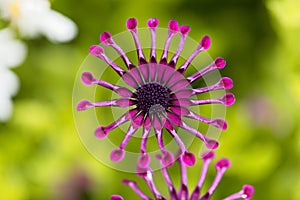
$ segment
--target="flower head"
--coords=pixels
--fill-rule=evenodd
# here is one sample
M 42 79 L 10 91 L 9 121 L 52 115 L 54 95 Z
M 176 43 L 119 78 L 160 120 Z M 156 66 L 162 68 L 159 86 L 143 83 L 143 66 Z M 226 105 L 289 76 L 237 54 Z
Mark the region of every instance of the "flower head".
M 216 155 L 212 152 L 208 152 L 201 155 L 203 163 L 201 172 L 196 186 L 193 191 L 188 191 L 188 183 L 187 176 L 186 167 L 182 158 L 179 158 L 178 161 L 180 168 L 181 175 L 180 188 L 177 190 L 172 181 L 172 177 L 170 175 L 168 171 L 168 167 L 164 167 L 161 161 L 162 166 L 161 171 L 169 190 L 169 198 L 167 198 L 161 194 L 154 183 L 153 178 L 153 174 L 151 168 L 138 168 L 137 172 L 140 177 L 144 179 L 156 200 L 164 200 L 168 199 L 173 200 L 210 200 L 215 190 L 219 184 L 225 171 L 230 167 L 230 161 L 225 158 L 221 159 L 215 163 L 215 167 L 217 172 L 215 177 L 213 181 L 208 190 L 200 194 L 206 177 L 209 166 L 212 160 Z M 254 190 L 253 186 L 249 185 L 244 185 L 242 189 L 238 192 L 222 199 L 226 200 L 243 199 L 250 200 L 254 194 Z M 128 185 L 141 199 L 148 200 L 153 199 L 148 196 L 140 189 L 135 181 L 125 179 L 122 184 Z M 122 200 L 123 198 L 118 195 L 112 195 L 110 199 L 113 200 Z M 160 159 L 163 157 L 159 156 L 158 158 Z
M 168 26 L 168 32 L 163 51 L 160 59 L 158 59 L 156 45 L 156 32 L 158 25 L 157 18 L 149 19 L 147 24 L 151 35 L 151 39 L 150 58 L 146 58 L 137 33 L 138 31 L 137 27 L 138 23 L 135 18 L 129 18 L 126 25 L 132 36 L 136 47 L 138 61 L 135 65 L 128 57 L 124 51 L 114 40 L 112 36 L 108 31 L 100 35 L 100 40 L 103 45 L 112 47 L 124 62 L 126 69 L 119 66 L 106 55 L 103 47 L 96 45 L 91 46 L 89 50 L 90 54 L 104 61 L 117 73 L 127 86 L 116 85 L 103 80 L 99 80 L 90 72 L 84 72 L 81 77 L 84 84 L 89 85 L 96 84 L 113 91 L 119 95 L 119 98 L 100 102 L 92 102 L 85 100 L 80 101 L 77 106 L 77 110 L 82 111 L 90 108 L 106 106 L 124 107 L 129 108 L 127 112 L 118 119 L 107 126 L 100 126 L 95 129 L 96 138 L 103 139 L 114 129 L 126 122 L 131 122 L 126 135 L 118 148 L 112 151 L 110 156 L 111 160 L 118 162 L 124 158 L 125 154 L 125 148 L 128 142 L 140 126 L 143 130 L 138 163 L 140 167 L 147 167 L 150 161 L 150 157 L 146 150 L 147 140 L 149 136 L 150 128 L 154 130 L 157 140 L 158 145 L 162 153 L 162 162 L 165 167 L 172 164 L 174 160 L 174 155 L 165 149 L 163 137 L 163 129 L 167 130 L 179 146 L 183 162 L 187 165 L 193 165 L 195 162 L 195 156 L 187 148 L 177 133 L 175 127 L 180 127 L 203 141 L 207 148 L 214 149 L 218 147 L 217 141 L 202 134 L 196 129 L 189 126 L 185 119 L 186 118 L 210 124 L 222 130 L 227 129 L 227 124 L 225 120 L 220 118 L 214 119 L 210 119 L 202 116 L 192 111 L 189 107 L 207 104 L 222 104 L 226 106 L 231 106 L 235 100 L 233 93 L 227 93 L 223 96 L 215 99 L 195 100 L 196 95 L 216 90 L 232 89 L 232 79 L 225 77 L 221 78 L 218 82 L 213 85 L 200 88 L 192 88 L 191 84 L 211 72 L 225 67 L 226 63 L 223 58 L 218 57 L 207 66 L 193 74 L 189 76 L 185 75 L 187 69 L 193 60 L 199 53 L 207 50 L 212 42 L 208 36 L 203 36 L 197 47 L 183 64 L 179 65 L 178 60 L 184 47 L 185 41 L 190 30 L 188 26 L 179 26 L 177 21 L 171 20 Z M 180 33 L 180 40 L 175 53 L 168 59 L 170 55 L 169 49 L 173 36 Z

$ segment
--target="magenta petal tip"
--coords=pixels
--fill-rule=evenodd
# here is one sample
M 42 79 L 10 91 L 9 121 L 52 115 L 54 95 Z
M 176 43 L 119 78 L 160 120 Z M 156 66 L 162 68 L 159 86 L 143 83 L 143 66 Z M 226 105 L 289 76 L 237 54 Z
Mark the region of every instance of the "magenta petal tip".
M 112 195 L 110 198 L 110 200 L 124 200 L 122 196 L 118 195 Z
M 254 187 L 251 185 L 244 185 L 243 188 L 243 193 L 244 193 L 242 197 L 243 198 L 251 198 L 253 196 L 254 192 Z
M 181 34 L 185 35 L 189 33 L 190 29 L 190 28 L 191 27 L 187 26 L 184 25 L 180 27 L 180 30 Z
M 223 77 L 221 80 L 221 81 L 222 82 L 224 89 L 228 90 L 226 89 L 232 89 L 233 85 L 233 83 L 232 79 L 227 77 Z
M 107 137 L 108 133 L 108 131 L 104 128 L 106 127 L 100 126 L 96 128 L 95 131 L 95 136 L 99 139 L 103 139 Z
M 111 38 L 111 34 L 108 32 L 103 32 L 100 36 L 100 40 L 104 45 L 108 45 L 112 44 Z
M 223 58 L 219 57 L 217 58 L 216 58 L 214 62 L 217 68 L 221 69 L 225 67 L 226 66 L 226 62 Z
M 158 25 L 158 19 L 156 18 L 152 18 L 150 19 L 149 19 L 147 23 L 148 27 L 152 28 L 156 28 Z
M 86 100 L 84 100 L 80 101 L 77 105 L 77 109 L 78 111 L 82 111 L 93 107 L 93 106 L 90 102 Z
M 226 93 L 222 98 L 225 106 L 232 106 L 230 105 L 234 104 L 235 100 L 235 96 L 231 93 Z
M 228 125 L 227 124 L 227 123 L 224 119 L 220 118 L 219 118 L 212 120 L 213 121 L 209 124 L 211 124 L 218 128 L 222 130 L 226 130 Z
M 129 18 L 127 21 L 126 25 L 129 30 L 135 30 L 137 26 L 137 22 L 136 18 Z
M 162 163 L 163 166 L 166 167 L 167 167 L 173 164 L 174 162 L 174 158 L 172 153 L 167 151 L 164 151 L 161 159 Z
M 220 159 L 217 163 L 216 161 L 215 166 L 217 169 L 228 168 L 232 165 L 231 164 L 229 160 L 225 158 L 222 158 L 224 159 Z
M 206 139 L 205 144 L 208 149 L 214 149 L 218 148 L 219 144 L 216 140 L 210 139 Z
M 89 53 L 94 56 L 98 57 L 102 55 L 104 53 L 104 49 L 100 46 L 96 45 L 92 45 L 89 49 Z
M 215 153 L 211 151 L 207 152 L 204 152 L 201 156 L 202 159 L 205 160 L 211 159 L 215 158 Z
M 196 158 L 194 154 L 190 152 L 187 152 L 187 151 L 183 153 L 182 157 L 182 161 L 188 166 L 193 166 L 195 164 L 196 160 Z
M 209 48 L 211 44 L 211 40 L 209 36 L 203 36 L 200 43 L 200 46 L 205 50 L 209 49 Z
M 125 154 L 124 150 L 122 149 L 117 148 L 119 149 L 115 149 L 111 152 L 110 157 L 110 159 L 115 162 L 119 162 L 120 161 L 124 158 Z
M 144 178 L 149 174 L 149 171 L 151 173 L 147 167 L 146 168 L 138 166 L 136 168 L 136 173 L 139 177 Z
M 133 181 L 131 181 L 127 179 L 123 179 L 122 182 L 122 184 L 128 185 L 128 184 L 132 182 Z
M 94 83 L 95 79 L 92 73 L 90 72 L 84 72 L 81 77 L 82 82 L 87 85 L 90 85 Z
M 179 29 L 179 26 L 177 21 L 175 20 L 170 20 L 168 26 L 170 31 L 174 32 L 172 33 L 177 33 Z
M 140 154 L 138 161 L 138 163 L 139 167 L 146 168 L 147 168 L 150 162 L 150 158 L 149 154 L 145 153 L 141 153 L 143 154 Z

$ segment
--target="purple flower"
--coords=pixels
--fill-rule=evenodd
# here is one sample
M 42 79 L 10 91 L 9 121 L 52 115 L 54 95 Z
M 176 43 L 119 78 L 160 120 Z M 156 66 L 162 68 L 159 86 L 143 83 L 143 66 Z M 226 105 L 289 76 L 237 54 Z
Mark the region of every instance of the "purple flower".
M 147 140 L 152 127 L 157 138 L 158 145 L 162 153 L 162 162 L 165 167 L 172 164 L 174 160 L 173 154 L 166 150 L 162 135 L 163 127 L 167 130 L 174 139 L 180 148 L 183 161 L 186 165 L 193 165 L 195 161 L 195 156 L 187 148 L 177 133 L 175 127 L 180 127 L 202 140 L 208 149 L 214 149 L 218 147 L 217 141 L 204 135 L 197 130 L 188 125 L 183 118 L 188 118 L 210 124 L 222 130 L 227 129 L 227 124 L 225 120 L 220 118 L 212 119 L 206 118 L 192 111 L 189 107 L 194 106 L 208 104 L 222 104 L 226 106 L 231 106 L 235 100 L 233 93 L 227 93 L 223 96 L 215 99 L 196 100 L 192 97 L 200 94 L 216 90 L 231 89 L 233 85 L 231 79 L 226 77 L 221 78 L 218 82 L 213 85 L 200 88 L 193 88 L 189 85 L 211 72 L 225 67 L 226 63 L 223 58 L 217 58 L 210 64 L 199 71 L 189 76 L 185 76 L 186 71 L 192 61 L 199 53 L 208 49 L 211 43 L 209 36 L 203 36 L 198 46 L 186 60 L 182 65 L 177 66 L 177 62 L 179 58 L 190 29 L 187 25 L 179 27 L 178 22 L 173 20 L 169 20 L 168 34 L 160 60 L 156 56 L 156 29 L 159 21 L 155 18 L 148 20 L 148 25 L 151 35 L 151 40 L 150 59 L 146 59 L 137 34 L 137 20 L 134 18 L 129 18 L 126 24 L 133 37 L 135 43 L 138 59 L 137 65 L 130 61 L 123 49 L 115 43 L 112 36 L 108 31 L 100 35 L 100 40 L 104 45 L 112 47 L 118 54 L 126 66 L 126 70 L 119 66 L 108 57 L 101 46 L 96 45 L 90 46 L 90 54 L 99 58 L 107 63 L 124 81 L 127 85 L 126 87 L 117 85 L 95 78 L 91 72 L 84 72 L 82 75 L 82 80 L 84 84 L 89 85 L 96 84 L 113 91 L 118 94 L 121 98 L 98 102 L 92 102 L 85 100 L 80 101 L 77 106 L 77 110 L 82 111 L 90 108 L 106 106 L 125 107 L 129 110 L 118 119 L 107 126 L 100 126 L 95 129 L 96 138 L 103 139 L 114 129 L 124 123 L 130 121 L 130 124 L 127 132 L 119 147 L 111 152 L 110 157 L 112 161 L 119 162 L 124 158 L 125 152 L 124 150 L 128 142 L 137 130 L 142 126 L 143 132 L 138 163 L 140 167 L 147 167 L 150 161 L 150 157 L 146 150 Z M 180 41 L 176 51 L 170 60 L 168 58 L 170 44 L 172 39 L 179 31 L 180 35 Z
M 225 158 L 221 159 L 215 163 L 215 167 L 217 171 L 216 175 L 213 181 L 208 190 L 202 193 L 204 195 L 200 195 L 203 184 L 205 180 L 208 168 L 212 160 L 216 155 L 212 152 L 209 152 L 202 154 L 203 163 L 201 172 L 196 186 L 193 191 L 190 192 L 188 189 L 187 180 L 186 166 L 183 162 L 182 158 L 178 158 L 178 161 L 180 168 L 181 175 L 180 188 L 177 190 L 174 185 L 168 172 L 168 167 L 164 167 L 161 161 L 162 166 L 161 171 L 169 190 L 169 198 L 164 197 L 158 190 L 155 185 L 153 179 L 153 174 L 151 168 L 138 168 L 137 172 L 140 177 L 144 179 L 156 200 L 168 200 L 166 199 L 175 200 L 210 200 L 215 190 L 219 184 L 225 171 L 230 167 L 230 161 Z M 254 194 L 254 190 L 253 186 L 249 185 L 244 185 L 242 190 L 227 197 L 223 198 L 223 200 L 227 200 L 242 199 L 250 200 Z M 148 196 L 140 189 L 135 181 L 124 179 L 123 184 L 127 185 L 142 199 L 146 200 L 150 200 L 154 198 Z M 123 198 L 118 195 L 112 195 L 110 200 L 122 200 Z M 157 157 L 162 161 L 161 156 Z

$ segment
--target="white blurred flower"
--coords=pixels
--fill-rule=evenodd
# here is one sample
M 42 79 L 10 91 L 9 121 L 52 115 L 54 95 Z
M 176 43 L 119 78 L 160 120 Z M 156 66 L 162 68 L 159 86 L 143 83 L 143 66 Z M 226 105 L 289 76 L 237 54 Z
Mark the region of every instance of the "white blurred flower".
M 26 56 L 27 49 L 23 42 L 20 41 L 15 39 L 13 34 L 8 28 L 0 30 L 0 69 L 3 68 L 9 68 L 17 66 L 21 64 L 24 60 Z
M 55 42 L 65 42 L 69 41 L 75 37 L 77 33 L 77 27 L 75 23 L 68 18 L 58 12 L 55 11 L 50 8 L 50 2 L 47 0 L 0 0 L 0 13 L 2 13 L 2 17 L 9 21 L 20 33 L 22 37 L 30 38 L 34 38 L 40 35 L 46 36 L 50 41 Z
M 12 109 L 12 102 L 11 98 L 17 93 L 19 86 L 19 79 L 9 68 L 17 66 L 21 64 L 24 60 L 26 56 L 27 50 L 25 45 L 20 41 L 15 39 L 13 33 L 8 29 L 2 29 L 0 32 L 0 90 L 0 121 L 7 121 L 11 115 Z
M 0 121 L 6 121 L 10 118 L 12 111 L 13 108 L 12 101 L 11 97 L 15 95 L 18 90 L 19 86 L 19 80 L 17 76 L 10 70 L 8 69 L 0 68 Z

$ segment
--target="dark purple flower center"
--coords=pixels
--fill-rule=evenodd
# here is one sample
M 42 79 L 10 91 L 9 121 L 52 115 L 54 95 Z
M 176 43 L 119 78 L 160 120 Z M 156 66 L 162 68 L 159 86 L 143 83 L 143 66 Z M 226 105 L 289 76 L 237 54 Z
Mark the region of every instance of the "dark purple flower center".
M 158 112 L 161 112 L 167 109 L 170 96 L 169 90 L 165 87 L 158 83 L 154 82 L 152 83 L 148 83 L 137 88 L 136 92 L 137 104 L 137 108 L 141 110 L 146 113 L 152 112 L 150 114 Z

